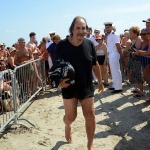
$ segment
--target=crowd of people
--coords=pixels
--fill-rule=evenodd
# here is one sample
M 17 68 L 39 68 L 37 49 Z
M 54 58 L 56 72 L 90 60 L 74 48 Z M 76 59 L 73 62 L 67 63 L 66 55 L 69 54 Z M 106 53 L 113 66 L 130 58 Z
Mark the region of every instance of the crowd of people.
M 94 101 L 94 90 L 93 83 L 98 85 L 98 89 L 101 93 L 104 89 L 104 87 L 109 87 L 109 76 L 111 76 L 112 84 L 108 89 L 111 90 L 111 94 L 115 94 L 123 92 L 122 85 L 122 73 L 125 72 L 130 83 L 136 84 L 135 89 L 131 92 L 136 93 L 135 97 L 139 97 L 142 96 L 143 86 L 144 83 L 150 83 L 150 58 L 146 57 L 150 55 L 150 19 L 144 20 L 146 26 L 141 29 L 137 26 L 133 26 L 128 29 L 125 29 L 123 34 L 116 34 L 116 28 L 112 22 L 104 22 L 104 35 L 97 27 L 94 31 L 94 35 L 92 32 L 92 27 L 89 27 L 85 19 L 81 17 L 75 17 L 69 29 L 69 33 L 64 40 L 61 40 L 60 36 L 54 32 L 49 32 L 50 38 L 43 37 L 41 42 L 38 46 L 36 39 L 36 35 L 33 31 L 29 35 L 30 40 L 27 44 L 24 38 L 19 38 L 17 42 L 13 44 L 11 48 L 6 47 L 4 43 L 0 43 L 0 71 L 7 69 L 12 69 L 12 70 L 18 66 L 28 63 L 39 58 L 43 58 L 45 66 L 45 74 L 46 84 L 50 85 L 50 80 L 48 73 L 57 58 L 60 58 L 71 63 L 75 70 L 75 85 L 70 85 L 66 82 L 68 79 L 61 80 L 59 85 L 62 89 L 62 96 L 64 101 L 65 111 L 64 121 L 65 125 L 65 135 L 68 142 L 72 142 L 71 131 L 71 125 L 77 115 L 77 103 L 80 101 L 85 119 L 88 142 L 87 146 L 89 150 L 93 150 L 93 140 L 95 128 Z M 32 74 L 35 74 L 38 84 L 42 86 L 43 82 L 41 76 L 38 71 L 39 64 L 31 63 L 25 68 L 28 72 L 29 80 L 33 80 Z M 5 87 L 9 86 L 5 82 L 2 90 L 9 90 Z M 24 78 L 24 73 L 19 78 Z M 36 88 L 34 84 L 32 90 Z M 140 93 L 138 89 L 140 89 Z

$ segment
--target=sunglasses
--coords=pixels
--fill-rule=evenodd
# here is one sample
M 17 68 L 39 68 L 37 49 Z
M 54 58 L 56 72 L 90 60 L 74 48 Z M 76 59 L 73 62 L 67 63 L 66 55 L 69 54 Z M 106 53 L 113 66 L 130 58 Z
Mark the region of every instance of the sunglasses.
M 96 39 L 96 41 L 101 41 L 103 39 Z
M 26 42 L 19 42 L 20 44 L 24 44 Z
M 139 35 L 144 36 L 148 34 L 149 33 L 142 33 Z
M 106 24 L 105 27 L 108 26 L 112 26 L 112 24 Z

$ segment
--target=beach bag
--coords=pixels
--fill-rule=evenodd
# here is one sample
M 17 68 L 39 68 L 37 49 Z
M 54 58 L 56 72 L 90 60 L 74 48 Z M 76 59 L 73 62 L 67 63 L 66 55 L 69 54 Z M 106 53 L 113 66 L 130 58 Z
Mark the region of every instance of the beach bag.
M 50 69 L 48 74 L 51 81 L 51 85 L 53 88 L 57 88 L 59 86 L 59 82 L 64 79 L 69 79 L 69 80 L 65 82 L 72 85 L 75 84 L 75 71 L 73 67 L 70 63 L 65 61 L 62 59 L 57 59 L 51 69 Z

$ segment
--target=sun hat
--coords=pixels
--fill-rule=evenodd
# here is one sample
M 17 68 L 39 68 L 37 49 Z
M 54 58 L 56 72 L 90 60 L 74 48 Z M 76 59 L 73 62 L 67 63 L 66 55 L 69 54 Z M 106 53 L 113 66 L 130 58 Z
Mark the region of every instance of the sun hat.
M 11 53 L 14 51 L 16 51 L 16 48 L 15 47 L 11 47 L 9 51 Z

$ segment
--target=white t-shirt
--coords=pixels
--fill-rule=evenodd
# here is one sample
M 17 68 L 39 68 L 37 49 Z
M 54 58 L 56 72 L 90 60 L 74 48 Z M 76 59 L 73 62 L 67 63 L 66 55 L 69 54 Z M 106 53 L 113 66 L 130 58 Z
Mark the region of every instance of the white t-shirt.
M 108 35 L 107 40 L 107 50 L 109 53 L 114 52 L 118 52 L 116 45 L 118 43 L 120 43 L 120 37 L 115 33 L 112 32 Z
M 89 38 L 87 37 L 84 38 L 88 39 L 93 42 L 93 43 L 95 47 L 99 44 L 98 43 L 95 38 L 95 37 L 91 35 Z

